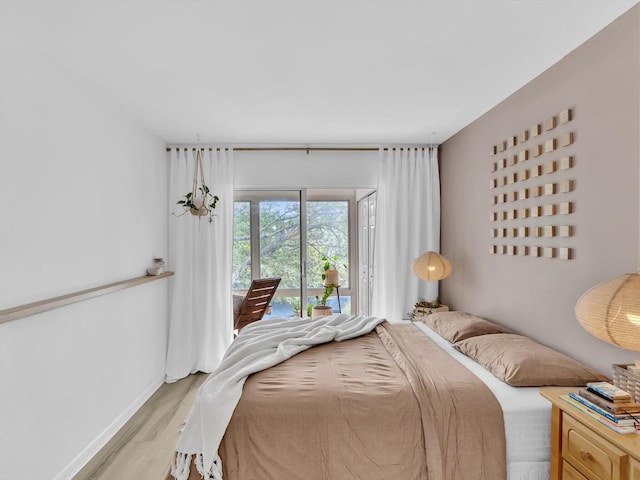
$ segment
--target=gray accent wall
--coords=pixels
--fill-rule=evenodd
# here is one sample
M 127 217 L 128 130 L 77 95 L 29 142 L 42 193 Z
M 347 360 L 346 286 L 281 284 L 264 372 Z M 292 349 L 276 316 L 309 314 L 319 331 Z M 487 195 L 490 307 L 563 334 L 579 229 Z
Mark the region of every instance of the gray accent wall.
M 453 264 L 453 275 L 441 282 L 441 300 L 453 309 L 471 312 L 502 324 L 578 359 L 610 376 L 612 363 L 630 362 L 640 354 L 619 349 L 589 335 L 575 320 L 574 307 L 581 294 L 594 285 L 625 273 L 638 271 L 639 256 L 640 74 L 640 6 L 637 5 L 553 66 L 445 142 L 440 148 L 442 207 L 441 251 Z M 490 254 L 491 200 L 489 147 L 568 108 L 572 109 L 573 119 L 569 124 L 559 125 L 555 131 L 574 131 L 574 144 L 565 150 L 574 156 L 574 169 L 558 173 L 557 179 L 573 179 L 575 190 L 569 195 L 575 208 L 568 223 L 574 226 L 574 236 L 562 242 L 573 249 L 573 259 L 566 260 Z M 559 246 L 559 239 L 530 239 L 523 244 Z M 531 198 L 524 201 L 521 206 L 541 203 Z M 549 220 L 531 219 L 536 224 L 548 224 Z M 530 185 L 542 183 L 529 180 Z M 559 154 L 547 158 L 561 158 Z

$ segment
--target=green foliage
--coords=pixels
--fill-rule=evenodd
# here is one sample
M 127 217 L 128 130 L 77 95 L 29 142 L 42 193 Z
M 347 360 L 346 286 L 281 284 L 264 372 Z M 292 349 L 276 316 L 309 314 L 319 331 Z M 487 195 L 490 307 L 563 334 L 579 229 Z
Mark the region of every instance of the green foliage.
M 332 293 L 334 289 L 334 285 L 327 285 L 329 286 L 325 286 L 324 292 L 322 296 L 323 297 L 316 296 L 316 303 L 317 305 L 326 306 L 326 304 L 327 300 Z
M 202 216 L 209 216 L 209 221 L 211 222 L 214 215 L 213 213 L 219 200 L 218 196 L 211 193 L 209 188 L 205 183 L 196 189 L 200 192 L 201 197 L 193 198 L 193 192 L 190 192 L 184 195 L 184 199 L 178 200 L 177 205 L 181 205 L 184 209 L 183 214 L 190 212 L 195 215 L 200 211 L 204 213 Z M 199 198 L 203 198 L 203 205 L 197 205 L 193 202 Z
M 299 298 L 293 298 L 290 303 L 293 309 L 297 312 L 301 310 L 301 303 Z
M 338 263 L 339 259 L 338 256 L 328 257 L 326 255 L 322 255 L 322 260 L 324 263 L 322 267 L 324 273 L 322 273 L 321 277 L 323 281 L 326 279 L 326 274 L 327 270 L 331 269 L 338 270 Z M 348 269 L 348 266 L 345 264 L 340 265 L 346 270 Z
M 260 276 L 264 277 L 273 276 L 282 278 L 280 288 L 298 288 L 300 283 L 300 211 L 298 201 L 263 201 L 259 202 L 260 230 Z M 323 289 L 322 278 L 325 252 L 333 252 L 337 265 L 348 263 L 348 203 L 344 201 L 308 201 L 307 206 L 308 221 L 307 230 L 307 280 L 309 289 Z M 234 289 L 248 288 L 251 281 L 250 201 L 236 201 L 234 205 L 234 223 L 233 268 L 232 284 Z
M 427 301 L 422 298 L 414 305 L 414 309 L 408 313 L 409 318 L 413 321 L 419 311 L 418 308 L 427 309 L 435 309 L 440 307 L 443 305 L 439 302 L 439 298 L 431 301 Z

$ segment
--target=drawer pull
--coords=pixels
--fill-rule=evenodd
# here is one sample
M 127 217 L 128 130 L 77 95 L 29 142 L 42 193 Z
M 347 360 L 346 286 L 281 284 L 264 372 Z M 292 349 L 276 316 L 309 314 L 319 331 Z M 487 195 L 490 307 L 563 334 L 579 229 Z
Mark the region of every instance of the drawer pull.
M 580 457 L 585 461 L 592 461 L 594 458 L 590 452 L 584 450 L 580 450 Z

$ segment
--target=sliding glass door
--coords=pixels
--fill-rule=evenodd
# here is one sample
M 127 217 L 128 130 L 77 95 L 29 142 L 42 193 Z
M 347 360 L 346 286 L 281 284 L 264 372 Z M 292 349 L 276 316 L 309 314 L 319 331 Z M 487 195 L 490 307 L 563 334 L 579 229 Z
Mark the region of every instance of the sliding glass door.
M 276 277 L 282 278 L 276 297 L 272 303 L 273 309 L 271 316 L 307 316 L 307 309 L 316 302 L 316 295 L 321 297 L 324 290 L 322 283 L 323 257 L 338 258 L 336 262 L 341 267 L 339 299 L 335 291 L 326 303 L 334 307 L 334 312 L 350 313 L 352 296 L 350 260 L 354 257 L 350 240 L 352 233 L 351 223 L 353 204 L 353 199 L 343 193 L 297 190 L 293 191 L 236 191 L 234 220 L 233 289 L 236 294 L 245 294 L 253 278 Z

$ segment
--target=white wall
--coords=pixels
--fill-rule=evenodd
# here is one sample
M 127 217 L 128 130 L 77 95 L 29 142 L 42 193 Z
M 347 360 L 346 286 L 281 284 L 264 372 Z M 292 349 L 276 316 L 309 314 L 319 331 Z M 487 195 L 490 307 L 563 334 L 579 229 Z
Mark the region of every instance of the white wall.
M 610 345 L 589 335 L 575 320 L 574 307 L 581 294 L 594 285 L 638 269 L 639 226 L 638 221 L 640 142 L 640 8 L 638 5 L 535 79 L 444 143 L 440 149 L 442 208 L 441 244 L 443 253 L 453 264 L 453 274 L 440 283 L 443 302 L 457 309 L 470 311 L 503 324 L 583 361 L 610 376 L 612 363 L 630 362 L 639 355 Z M 537 139 L 542 142 L 564 131 L 574 131 L 574 145 L 543 157 L 547 161 L 569 154 L 575 156 L 575 167 L 546 181 L 574 180 L 575 191 L 544 203 L 573 200 L 576 211 L 567 218 L 537 218 L 536 225 L 568 223 L 574 226 L 575 234 L 567 245 L 563 239 L 528 239 L 530 246 L 573 246 L 574 260 L 564 260 L 488 254 L 490 244 L 519 243 L 522 239 L 490 239 L 489 213 L 498 207 L 490 207 L 489 147 L 567 108 L 573 109 L 574 119 Z M 529 207 L 540 203 L 539 199 L 529 198 L 510 208 Z M 498 226 L 518 227 L 529 221 L 517 219 Z M 528 188 L 544 182 L 537 177 L 521 185 Z M 531 157 L 526 166 L 539 162 Z M 511 149 L 497 158 L 512 154 Z
M 163 143 L 113 107 L 105 98 L 10 37 L 0 34 L 0 56 L 3 72 L 0 82 L 0 310 L 51 297 L 142 275 L 154 256 L 167 256 L 167 168 Z M 70 478 L 163 381 L 166 341 L 168 283 L 166 279 L 15 321 L 0 326 L 0 480 Z

